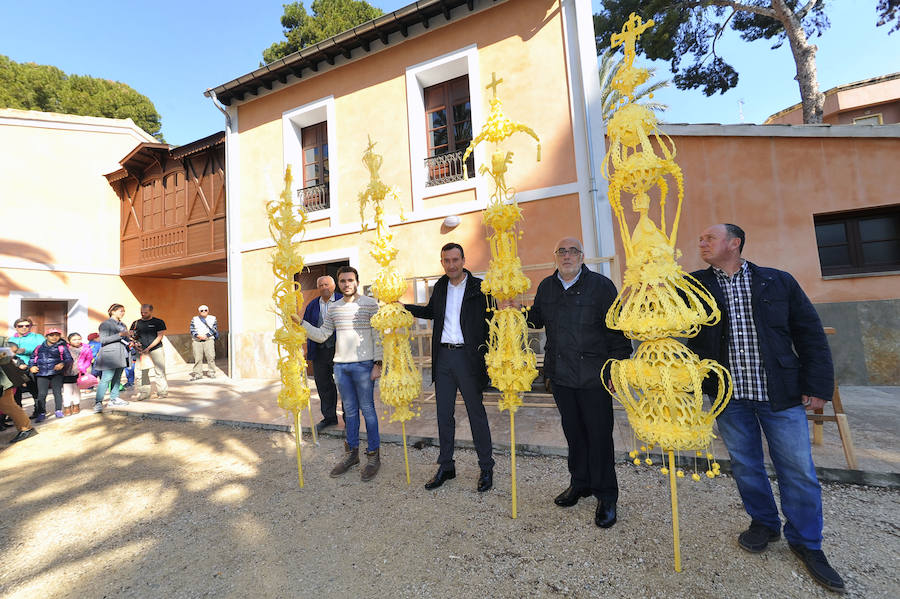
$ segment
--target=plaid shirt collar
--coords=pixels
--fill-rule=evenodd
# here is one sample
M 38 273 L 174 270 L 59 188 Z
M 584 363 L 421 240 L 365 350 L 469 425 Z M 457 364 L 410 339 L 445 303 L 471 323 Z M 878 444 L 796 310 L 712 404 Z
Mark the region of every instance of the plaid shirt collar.
M 719 279 L 724 279 L 728 281 L 732 281 L 733 277 L 744 276 L 748 274 L 749 268 L 748 263 L 745 259 L 741 259 L 741 264 L 738 270 L 732 275 L 730 275 L 723 270 L 718 267 L 714 266 L 712 267 L 714 272 Z

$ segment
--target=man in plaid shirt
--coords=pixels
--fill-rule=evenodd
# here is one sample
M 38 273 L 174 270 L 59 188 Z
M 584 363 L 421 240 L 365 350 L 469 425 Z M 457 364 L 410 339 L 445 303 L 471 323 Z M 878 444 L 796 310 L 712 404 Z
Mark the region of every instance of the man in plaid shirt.
M 738 544 L 744 549 L 757 554 L 780 537 L 782 524 L 765 468 L 761 432 L 765 434 L 779 486 L 785 536 L 791 549 L 802 561 L 815 581 L 833 591 L 844 592 L 844 584 L 821 550 L 823 524 L 821 490 L 812 459 L 806 410 L 821 408 L 833 395 L 834 381 L 831 355 L 820 319 L 796 280 L 784 271 L 758 266 L 741 258 L 745 237 L 744 230 L 733 224 L 717 224 L 702 232 L 699 242 L 700 256 L 710 267 L 692 274 L 711 291 L 722 313 L 722 320 L 715 326 L 705 328 L 687 344 L 702 358 L 712 358 L 730 369 L 734 383 L 732 399 L 717 419 L 719 432 L 729 452 L 734 477 L 745 508 L 751 519 L 750 528 L 739 535 Z M 703 389 L 709 394 L 715 394 L 715 382 L 707 378 Z

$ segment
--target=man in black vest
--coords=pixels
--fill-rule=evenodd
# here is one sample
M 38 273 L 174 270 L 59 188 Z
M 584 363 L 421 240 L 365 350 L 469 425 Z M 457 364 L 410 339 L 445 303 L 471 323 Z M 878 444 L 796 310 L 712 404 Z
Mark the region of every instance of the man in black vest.
M 606 328 L 605 317 L 617 294 L 614 284 L 607 277 L 589 270 L 583 263 L 583 246 L 577 238 L 562 238 L 554 249 L 557 270 L 540 283 L 528 319 L 530 327 L 546 329 L 544 372 L 551 382 L 553 395 L 561 416 L 561 422 L 568 446 L 569 487 L 553 500 L 561 507 L 573 506 L 583 497 L 594 495 L 598 500 L 594 523 L 603 529 L 615 525 L 618 489 L 614 463 L 613 414 L 611 397 L 602 384 L 601 370 L 608 358 L 625 359 L 632 354 L 631 343 L 622 332 Z
M 456 476 L 454 459 L 455 423 L 454 413 L 457 390 L 461 393 L 465 404 L 480 468 L 477 489 L 481 493 L 491 489 L 494 462 L 492 455 L 492 442 L 482 392 L 487 386 L 488 380 L 484 358 L 488 333 L 487 318 L 487 299 L 480 289 L 482 281 L 464 268 L 465 261 L 463 248 L 457 243 L 448 243 L 441 249 L 441 263 L 446 273 L 435 284 L 429 303 L 425 306 L 405 305 L 415 317 L 434 320 L 432 343 L 432 373 L 435 389 L 440 451 L 438 459 L 439 468 L 433 478 L 425 485 L 425 489 L 434 489 Z

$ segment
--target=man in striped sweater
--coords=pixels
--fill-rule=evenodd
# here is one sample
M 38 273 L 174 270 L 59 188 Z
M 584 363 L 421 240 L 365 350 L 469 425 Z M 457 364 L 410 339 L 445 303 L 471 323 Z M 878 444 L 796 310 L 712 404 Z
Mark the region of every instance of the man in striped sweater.
M 338 270 L 338 285 L 343 295 L 342 299 L 334 302 L 327 312 L 321 327 L 316 327 L 304 319 L 302 323 L 312 341 L 322 343 L 336 332 L 334 363 L 334 373 L 343 403 L 346 431 L 345 450 L 343 458 L 331 471 L 330 476 L 335 477 L 342 475 L 359 462 L 359 443 L 360 411 L 365 419 L 367 438 L 367 462 L 361 473 L 361 481 L 368 481 L 375 477 L 380 467 L 380 439 L 378 429 L 378 418 L 374 403 L 374 381 L 381 375 L 382 349 L 377 332 L 371 327 L 371 319 L 378 309 L 377 300 L 358 294 L 358 272 L 354 267 L 344 266 Z

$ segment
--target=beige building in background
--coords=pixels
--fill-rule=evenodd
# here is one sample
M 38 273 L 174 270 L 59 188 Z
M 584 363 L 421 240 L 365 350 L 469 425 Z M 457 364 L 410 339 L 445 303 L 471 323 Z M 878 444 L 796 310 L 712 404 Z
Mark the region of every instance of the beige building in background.
M 129 119 L 114 119 L 6 109 L 0 109 L 0 143 L 4 157 L 0 164 L 0 220 L 3 224 L 0 252 L 0 335 L 7 335 L 14 320 L 25 314 L 35 320 L 37 333 L 52 325 L 87 336 L 106 318 L 109 305 L 115 302 L 126 305 L 126 322 L 138 318 L 140 303 L 155 304 L 155 314 L 167 321 L 169 335 L 188 334 L 189 317 L 200 303 L 213 303 L 213 298 L 224 298 L 225 281 L 177 280 L 139 276 L 121 277 L 120 245 L 121 201 L 103 174 L 120 169 L 119 161 L 139 145 L 158 142 Z M 167 351 L 168 361 L 180 361 L 177 351 Z M 173 318 L 168 315 L 184 314 L 184 318 Z

